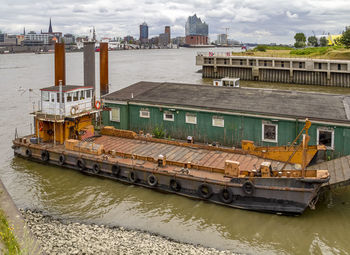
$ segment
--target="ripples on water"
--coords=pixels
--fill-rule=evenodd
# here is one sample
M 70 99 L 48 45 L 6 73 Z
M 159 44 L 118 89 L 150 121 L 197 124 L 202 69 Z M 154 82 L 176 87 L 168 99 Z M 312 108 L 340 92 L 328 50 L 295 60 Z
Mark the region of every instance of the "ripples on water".
M 54 216 L 62 218 L 104 224 L 116 225 L 149 231 L 181 241 L 196 243 L 221 249 L 229 249 L 239 253 L 262 254 L 347 254 L 350 249 L 349 239 L 350 233 L 350 192 L 347 188 L 333 195 L 333 206 L 328 206 L 328 198 L 318 204 L 315 211 L 308 210 L 300 217 L 288 217 L 238 210 L 173 195 L 165 194 L 144 188 L 118 183 L 110 180 L 87 176 L 71 170 L 29 162 L 23 159 L 13 157 L 11 144 L 16 126 L 20 135 L 29 134 L 31 119 L 27 114 L 33 109 L 32 100 L 38 100 L 39 89 L 53 84 L 53 54 L 19 54 L 17 55 L 0 55 L 0 81 L 1 93 L 0 152 L 0 176 L 19 207 L 41 210 Z M 126 51 L 110 52 L 110 81 L 113 91 L 142 80 L 202 83 L 201 74 L 196 72 L 200 68 L 195 66 L 196 50 L 190 49 L 174 50 Z M 69 53 L 67 57 L 67 84 L 83 84 L 82 53 Z M 26 89 L 34 89 L 33 94 L 26 91 L 22 94 L 17 90 L 20 86 Z M 95 74 L 98 76 L 98 62 Z

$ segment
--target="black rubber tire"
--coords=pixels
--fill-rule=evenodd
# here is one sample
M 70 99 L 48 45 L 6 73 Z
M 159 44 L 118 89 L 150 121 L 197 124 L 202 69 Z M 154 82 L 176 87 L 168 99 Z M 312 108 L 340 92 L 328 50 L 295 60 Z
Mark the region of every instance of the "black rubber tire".
M 158 184 L 158 180 L 156 176 L 152 174 L 150 174 L 147 178 L 147 182 L 149 186 L 154 187 Z
M 255 189 L 255 188 L 254 184 L 250 181 L 245 181 L 247 182 L 243 183 L 242 188 L 243 192 L 247 195 L 252 195 L 254 193 Z
M 181 186 L 180 182 L 175 179 L 171 179 L 169 183 L 170 189 L 176 192 L 179 192 L 181 190 Z
M 25 152 L 25 155 L 30 158 L 31 156 L 32 158 L 32 153 L 30 149 L 27 148 Z
M 229 204 L 233 201 L 233 195 L 232 191 L 228 188 L 224 187 L 226 188 L 221 189 L 219 193 L 220 200 L 224 203 Z
M 111 171 L 112 169 L 112 174 L 115 176 L 119 176 L 120 170 L 120 166 L 117 164 L 115 164 L 113 165 Z
M 207 199 L 211 197 L 213 193 L 211 186 L 207 184 L 203 183 L 198 186 L 198 193 L 202 198 Z
M 136 183 L 138 179 L 137 176 L 136 172 L 132 171 L 130 171 L 128 175 L 128 180 L 132 183 Z
M 85 163 L 83 159 L 79 158 L 78 160 L 77 158 L 76 165 L 81 171 L 82 171 L 86 169 L 86 167 Z
M 61 154 L 59 157 L 59 161 L 58 159 L 59 163 L 60 166 L 61 164 L 61 166 L 65 164 L 65 155 Z
M 45 150 L 41 152 L 41 157 L 42 161 L 46 161 L 45 162 L 49 160 L 50 156 L 49 157 L 49 152 Z
M 94 165 L 93 163 L 92 171 L 94 174 L 98 174 L 99 173 L 101 169 L 100 170 L 100 165 L 96 163 Z

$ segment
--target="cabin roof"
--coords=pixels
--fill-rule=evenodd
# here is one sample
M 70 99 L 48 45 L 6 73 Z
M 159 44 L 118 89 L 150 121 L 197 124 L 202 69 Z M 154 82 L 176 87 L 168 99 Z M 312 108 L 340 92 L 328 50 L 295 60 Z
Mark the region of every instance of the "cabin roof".
M 62 87 L 62 92 L 68 92 L 73 91 L 79 89 L 93 89 L 93 87 L 91 86 L 86 86 L 70 85 L 65 85 L 63 86 Z M 49 86 L 51 87 L 42 88 L 41 91 L 48 91 L 59 92 L 59 86 Z
M 125 101 L 158 105 L 178 106 L 221 111 L 226 111 L 264 115 L 272 115 L 278 117 L 307 118 L 311 118 L 323 120 L 350 121 L 350 96 L 311 92 L 304 92 L 285 90 L 246 88 L 240 88 L 218 87 L 210 85 L 201 85 L 191 84 L 148 82 L 142 81 L 104 96 L 104 100 Z

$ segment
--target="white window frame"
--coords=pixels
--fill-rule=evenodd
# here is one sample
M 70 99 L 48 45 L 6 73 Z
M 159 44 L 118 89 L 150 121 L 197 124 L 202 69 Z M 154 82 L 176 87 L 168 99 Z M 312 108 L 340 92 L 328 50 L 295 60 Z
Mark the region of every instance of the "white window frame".
M 110 116 L 110 121 L 115 122 L 120 122 L 120 108 L 118 107 L 111 107 Z M 118 116 L 119 116 L 118 120 L 114 120 L 112 117 L 112 112 L 113 110 L 117 110 L 118 112 Z
M 266 142 L 270 142 L 277 143 L 278 141 L 278 124 L 266 123 L 262 123 L 262 141 Z M 265 125 L 268 126 L 275 126 L 276 130 L 275 134 L 276 133 L 275 139 L 265 139 L 264 135 L 265 133 Z
M 218 116 L 213 116 L 212 119 L 212 126 L 217 127 L 224 127 L 224 117 Z M 219 125 L 219 124 L 214 122 L 217 120 L 221 120 L 222 122 L 223 123 Z
M 188 124 L 197 124 L 197 114 L 193 113 L 186 113 L 185 118 L 185 122 Z M 193 117 L 196 119 L 193 121 L 192 121 L 188 118 Z
M 164 112 L 163 115 L 163 120 L 166 121 L 174 121 L 174 113 L 172 112 Z M 170 119 L 166 117 L 166 115 L 170 115 L 171 113 L 172 117 L 171 119 Z
M 150 111 L 145 109 L 141 110 L 140 109 L 139 115 L 140 113 L 140 118 L 150 118 Z M 143 115 L 143 113 L 148 113 L 145 115 Z
M 327 132 L 331 132 L 331 147 L 327 146 L 325 147 L 328 149 L 329 149 L 333 150 L 334 148 L 334 129 L 323 128 L 321 127 L 322 128 L 317 128 L 317 145 L 321 145 L 319 143 L 319 135 L 320 131 Z

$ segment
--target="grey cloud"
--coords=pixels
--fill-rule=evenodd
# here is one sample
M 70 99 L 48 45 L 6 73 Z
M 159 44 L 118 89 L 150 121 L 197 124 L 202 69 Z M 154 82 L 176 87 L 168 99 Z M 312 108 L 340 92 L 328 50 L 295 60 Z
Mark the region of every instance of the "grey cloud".
M 174 27 L 173 36 L 183 36 L 185 23 L 188 16 L 195 13 L 209 25 L 211 39 L 215 39 L 216 34 L 225 32 L 224 28 L 229 27 L 230 37 L 242 41 L 275 42 L 289 43 L 293 42 L 293 33 L 301 31 L 309 35 L 314 31 L 318 33 L 326 32 L 337 33 L 344 29 L 344 25 L 350 25 L 348 14 L 350 10 L 350 5 L 344 0 L 323 1 L 315 0 L 299 0 L 289 1 L 271 0 L 267 1 L 255 0 L 190 0 L 186 2 L 182 0 L 129 0 L 122 3 L 109 0 L 55 0 L 48 1 L 40 0 L 33 3 L 25 0 L 3 0 L 2 6 L 0 10 L 0 30 L 10 33 L 20 33 L 25 25 L 27 31 L 32 30 L 40 31 L 40 29 L 47 30 L 49 18 L 52 18 L 54 30 L 78 34 L 87 33 L 92 26 L 96 27 L 99 36 L 122 36 L 129 34 L 138 37 L 139 25 L 145 20 L 150 26 L 150 32 L 152 36 L 163 32 L 165 24 Z

